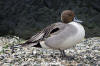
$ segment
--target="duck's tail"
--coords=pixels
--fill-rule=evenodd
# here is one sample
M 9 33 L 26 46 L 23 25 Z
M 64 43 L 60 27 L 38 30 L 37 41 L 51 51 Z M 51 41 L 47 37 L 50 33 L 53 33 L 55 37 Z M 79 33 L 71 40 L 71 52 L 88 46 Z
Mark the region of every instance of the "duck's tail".
M 34 45 L 33 46 L 38 44 L 38 42 L 27 42 L 29 41 L 26 42 L 21 44 L 17 44 L 23 47 L 30 45 Z
M 41 43 L 37 41 L 31 42 L 27 42 L 29 41 L 26 42 L 21 44 L 17 44 L 20 46 L 25 47 L 31 46 L 35 47 L 42 48 L 40 44 Z

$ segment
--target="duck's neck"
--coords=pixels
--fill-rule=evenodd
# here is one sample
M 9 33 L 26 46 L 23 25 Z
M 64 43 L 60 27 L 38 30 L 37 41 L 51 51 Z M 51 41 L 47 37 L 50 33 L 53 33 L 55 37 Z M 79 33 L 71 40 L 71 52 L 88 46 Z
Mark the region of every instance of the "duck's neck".
M 62 21 L 62 23 L 67 24 L 71 22 L 68 22 Z

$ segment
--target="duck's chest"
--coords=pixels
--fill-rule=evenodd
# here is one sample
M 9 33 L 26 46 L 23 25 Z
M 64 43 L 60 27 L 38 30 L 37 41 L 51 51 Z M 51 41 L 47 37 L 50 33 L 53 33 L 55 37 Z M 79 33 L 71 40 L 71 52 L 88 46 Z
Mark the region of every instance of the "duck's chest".
M 70 35 L 68 38 L 67 35 L 65 39 L 62 43 L 63 48 L 64 46 L 69 47 L 67 46 L 72 46 L 80 42 L 85 36 L 85 31 L 82 25 L 81 25 L 77 23 L 70 23 L 76 27 L 72 28 L 74 29 L 70 31 L 68 35 Z M 67 45 L 66 46 L 66 44 L 67 44 Z

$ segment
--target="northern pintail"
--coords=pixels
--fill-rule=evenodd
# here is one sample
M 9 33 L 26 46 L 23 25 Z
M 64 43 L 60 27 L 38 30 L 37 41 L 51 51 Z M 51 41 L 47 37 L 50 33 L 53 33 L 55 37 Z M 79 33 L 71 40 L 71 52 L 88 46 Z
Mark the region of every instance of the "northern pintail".
M 64 50 L 69 48 L 75 45 L 81 41 L 83 38 L 84 40 L 85 35 L 85 31 L 82 25 L 77 22 L 81 22 L 83 21 L 76 20 L 74 12 L 70 10 L 66 10 L 61 13 L 61 18 L 62 22 L 59 22 L 52 24 L 45 28 L 41 31 L 39 32 L 35 35 L 31 37 L 28 41 L 23 44 L 22 45 L 22 46 L 33 45 L 36 47 L 51 48 L 55 49 L 59 49 L 61 51 L 61 55 L 64 56 L 65 56 L 65 54 Z

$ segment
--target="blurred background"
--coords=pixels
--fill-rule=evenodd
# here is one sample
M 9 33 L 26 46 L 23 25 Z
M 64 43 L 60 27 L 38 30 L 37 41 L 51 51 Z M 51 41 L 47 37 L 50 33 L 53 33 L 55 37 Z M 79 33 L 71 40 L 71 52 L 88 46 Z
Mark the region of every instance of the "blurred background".
M 77 18 L 85 22 L 82 24 L 84 25 L 86 32 L 86 37 L 100 37 L 100 0 L 0 0 L 0 36 L 4 36 L 9 35 L 19 36 L 20 38 L 27 39 L 29 38 L 37 32 L 44 28 L 45 27 L 51 24 L 52 23 L 58 22 L 62 20 L 60 20 L 60 15 L 63 10 L 70 10 L 74 11 L 76 16 L 77 16 Z

